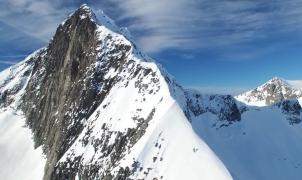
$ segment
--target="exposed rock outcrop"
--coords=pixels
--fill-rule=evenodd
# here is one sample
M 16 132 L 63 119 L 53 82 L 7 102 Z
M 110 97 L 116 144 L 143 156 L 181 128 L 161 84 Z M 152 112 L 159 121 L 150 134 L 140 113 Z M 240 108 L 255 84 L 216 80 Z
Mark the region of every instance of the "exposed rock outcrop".
M 241 120 L 241 113 L 244 112 L 244 108 L 237 105 L 237 101 L 230 95 L 205 95 L 197 92 L 191 91 L 186 91 L 188 112 L 189 116 L 198 116 L 204 113 L 209 112 L 218 116 L 218 118 L 221 122 L 221 126 L 227 126 L 232 123 Z

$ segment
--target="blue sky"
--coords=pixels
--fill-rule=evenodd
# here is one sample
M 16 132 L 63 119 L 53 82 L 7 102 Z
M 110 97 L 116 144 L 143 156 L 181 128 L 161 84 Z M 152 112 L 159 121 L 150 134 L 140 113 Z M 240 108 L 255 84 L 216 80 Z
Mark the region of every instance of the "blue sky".
M 115 21 L 117 25 L 128 27 L 137 43 L 144 51 L 163 65 L 183 86 L 197 88 L 205 92 L 228 93 L 237 93 L 256 86 L 275 76 L 279 76 L 288 79 L 302 79 L 301 69 L 302 65 L 302 0 L 255 0 L 251 1 L 247 0 L 151 0 L 90 0 L 86 1 L 74 0 L 0 0 L 0 70 L 21 60 L 28 54 L 36 49 L 46 45 L 54 33 L 57 26 L 69 14 L 81 4 L 86 3 L 96 11 L 101 9 Z

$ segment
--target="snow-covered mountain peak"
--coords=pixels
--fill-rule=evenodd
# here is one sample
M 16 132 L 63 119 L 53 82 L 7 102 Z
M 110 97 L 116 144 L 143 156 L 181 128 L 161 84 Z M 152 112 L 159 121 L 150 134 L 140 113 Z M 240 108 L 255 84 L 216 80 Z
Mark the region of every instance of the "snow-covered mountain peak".
M 114 21 L 110 17 L 106 15 L 102 9 L 97 10 L 95 11 L 90 7 L 86 4 L 84 4 L 79 7 L 73 14 L 80 17 L 81 19 L 85 19 L 88 18 L 93 21 L 94 21 L 99 25 L 104 26 L 109 29 L 116 32 L 120 32 L 121 28 L 116 25 Z
M 81 6 L 68 16 L 68 18 L 64 20 L 61 24 L 62 25 L 64 25 L 67 20 L 74 18 L 78 19 L 78 21 L 87 19 L 91 21 L 96 23 L 97 25 L 104 26 L 112 31 L 117 32 L 122 32 L 120 27 L 115 24 L 114 20 L 113 20 L 108 16 L 106 15 L 102 9 L 99 9 L 95 11 L 90 7 L 86 4 L 82 4 Z
M 82 4 L 76 11 L 81 11 L 89 15 L 89 16 L 94 15 L 94 13 L 92 9 L 86 4 Z
M 81 5 L 80 6 L 78 9 L 87 11 L 88 12 L 92 11 L 91 7 L 90 7 L 86 4 L 84 3 Z
M 96 14 L 94 12 L 91 7 L 90 7 L 86 4 L 82 4 L 81 6 L 68 16 L 68 18 L 62 22 L 62 25 L 64 25 L 67 20 L 75 17 L 81 19 L 88 19 L 92 21 L 95 21 L 96 23 L 97 19 Z M 100 20 L 99 23 L 102 23 Z M 109 19 L 108 22 L 110 22 Z
M 231 179 L 229 172 L 210 149 L 194 132 L 184 112 L 186 100 L 183 90 L 167 72 L 138 50 L 135 44 L 121 31 L 113 30 L 114 22 L 104 15 L 98 20 L 97 16 L 87 5 L 83 5 L 61 24 L 47 47 L 42 49 L 18 65 L 14 76 L 8 75 L 2 79 L 5 84 L 0 84 L 0 103 L 5 107 L 12 105 L 11 97 L 20 104 L 17 108 L 24 113 L 27 125 L 33 133 L 33 139 L 36 147 L 42 146 L 47 159 L 43 180 L 70 179 L 191 179 Z M 4 87 L 18 87 L 8 91 Z M 15 100 L 14 95 L 18 92 L 19 99 Z
M 133 60 L 148 62 L 154 62 L 154 60 L 144 53 L 139 49 L 127 28 L 116 25 L 115 22 L 100 9 L 94 10 L 84 3 L 81 7 L 76 10 L 65 20 L 61 24 L 58 28 L 56 34 L 53 39 L 55 39 L 57 35 L 60 35 L 60 31 L 66 34 L 71 38 L 74 36 L 79 36 L 76 34 L 72 34 L 72 30 L 76 29 L 77 31 L 82 33 L 86 30 L 89 34 L 89 36 L 97 36 L 99 42 L 95 44 L 98 45 L 98 49 L 100 50 L 103 48 L 112 50 L 116 48 L 116 53 L 118 50 L 116 46 L 113 46 L 113 44 L 121 46 L 119 48 L 129 48 L 129 55 L 134 56 Z M 100 53 L 99 56 L 105 55 L 104 53 Z M 113 43 L 108 43 L 108 41 L 115 42 Z M 95 31 L 95 34 L 90 34 Z
M 274 77 L 264 84 L 278 84 L 282 85 L 286 84 L 286 80 L 282 78 L 276 76 Z
M 274 104 L 283 100 L 292 99 L 298 99 L 302 97 L 302 92 L 300 88 L 298 87 L 300 87 L 302 83 L 299 81 L 292 81 L 286 80 L 282 78 L 276 77 L 273 78 L 262 85 L 252 90 L 237 96 L 236 97 L 237 100 L 245 103 L 249 105 L 258 106 L 265 106 Z
M 286 82 L 288 81 L 283 78 L 279 77 L 274 76 L 276 77 L 274 77 L 263 84 L 260 86 L 256 88 L 261 89 L 261 88 L 263 89 L 267 87 L 268 86 L 274 86 L 279 87 L 284 86 L 288 86 L 290 85 Z

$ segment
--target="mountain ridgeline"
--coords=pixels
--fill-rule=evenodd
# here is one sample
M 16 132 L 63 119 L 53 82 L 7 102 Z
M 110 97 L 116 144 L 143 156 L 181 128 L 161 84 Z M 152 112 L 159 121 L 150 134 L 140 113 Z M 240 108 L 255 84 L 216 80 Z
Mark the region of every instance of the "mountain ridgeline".
M 302 91 L 274 78 L 265 85 L 234 98 L 229 95 L 206 95 L 196 91 L 184 89 L 159 65 L 139 50 L 124 29 L 117 27 L 112 20 L 103 14 L 97 15 L 86 5 L 82 5 L 58 27 L 48 46 L 37 51 L 18 64 L 2 72 L 3 77 L 0 81 L 0 101 L 1 113 L 11 109 L 15 112 L 20 112 L 25 117 L 27 127 L 32 131 L 35 148 L 42 147 L 46 160 L 43 177 L 32 176 L 31 180 L 88 180 L 165 179 L 218 179 L 264 179 L 274 177 L 273 173 L 264 176 L 261 168 L 269 168 L 268 173 L 282 167 L 287 171 L 284 176 L 275 176 L 282 178 L 291 174 L 292 180 L 300 176 L 300 158 L 295 158 L 296 168 L 282 164 L 276 167 L 269 164 L 261 164 L 256 160 L 250 161 L 244 158 L 249 156 L 243 147 L 259 146 L 257 136 L 253 136 L 253 131 L 266 135 L 267 126 L 255 125 L 252 117 L 269 118 L 274 115 L 278 115 L 276 131 L 287 130 L 290 138 L 295 135 L 290 128 L 300 128 L 302 110 L 299 101 L 302 96 Z M 266 153 L 280 146 L 279 142 L 262 151 Z M 301 150 L 302 146 L 296 146 L 292 158 Z M 289 146 L 298 142 L 299 138 L 287 142 Z M 249 155 L 262 157 L 261 153 L 256 151 Z M 260 101 L 265 107 L 255 106 Z M 276 154 L 282 158 L 287 154 Z M 232 139 L 236 139 L 237 143 L 233 143 Z M 276 137 L 268 136 L 268 139 Z

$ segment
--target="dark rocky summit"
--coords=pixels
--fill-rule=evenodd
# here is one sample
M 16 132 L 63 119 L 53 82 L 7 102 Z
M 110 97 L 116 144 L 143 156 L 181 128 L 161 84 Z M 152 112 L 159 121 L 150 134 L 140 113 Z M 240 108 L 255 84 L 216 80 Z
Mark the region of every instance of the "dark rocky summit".
M 101 22 L 96 23 L 97 19 L 89 7 L 82 6 L 62 24 L 58 28 L 54 37 L 48 46 L 38 52 L 37 56 L 33 57 L 29 62 L 33 64 L 32 75 L 26 88 L 26 92 L 22 98 L 23 102 L 21 108 L 25 113 L 29 127 L 33 130 L 36 146 L 43 145 L 43 149 L 47 156 L 47 163 L 45 169 L 44 180 L 57 179 L 75 179 L 76 173 L 80 173 L 80 179 L 126 179 L 130 173 L 129 169 L 120 169 L 117 178 L 110 174 L 109 168 L 107 174 L 99 175 L 98 172 L 101 166 L 96 164 L 87 167 L 80 164 L 81 157 L 77 157 L 68 163 L 57 163 L 60 159 L 78 137 L 83 130 L 85 122 L 102 102 L 116 83 L 122 81 L 121 72 L 129 72 L 128 80 L 141 74 L 154 76 L 153 84 L 157 83 L 155 73 L 150 69 L 145 69 L 134 62 L 125 58 L 131 49 L 131 45 L 114 41 L 113 37 L 109 34 L 101 40 L 98 36 L 101 32 L 96 29 Z M 113 132 L 109 130 L 105 123 L 103 127 L 104 133 L 100 139 L 95 139 L 93 145 L 111 159 L 109 167 L 116 166 L 116 162 L 122 158 L 122 153 L 139 139 L 144 133 L 144 131 L 155 110 L 150 113 L 149 119 L 140 119 L 137 128 L 130 129 L 124 134 L 120 132 Z M 110 69 L 115 69 L 117 75 L 110 78 L 104 77 Z M 114 144 L 110 146 L 106 145 L 113 133 L 117 133 Z M 139 79 L 136 84 L 142 92 L 145 85 Z M 109 49 L 103 50 L 100 46 L 113 46 Z M 87 143 L 87 137 L 83 137 L 83 143 Z
M 43 145 L 44 150 L 47 155 L 47 163 L 45 171 L 45 179 L 50 179 L 56 163 L 76 138 L 83 128 L 81 121 L 89 116 L 95 110 L 96 106 L 105 97 L 105 92 L 97 93 L 97 83 L 99 79 L 96 69 L 89 66 L 97 60 L 96 54 L 95 50 L 98 42 L 96 36 L 96 24 L 90 20 L 90 18 L 81 19 L 80 16 L 85 15 L 91 15 L 83 7 L 74 13 L 64 24 L 59 26 L 53 39 L 47 48 L 41 50 L 40 55 L 34 59 L 34 64 L 32 73 L 32 77 L 28 83 L 23 99 L 22 109 L 25 113 L 30 127 L 34 134 L 36 146 Z M 104 83 L 104 89 L 109 89 L 113 82 Z M 76 113 L 67 113 L 73 111 Z

